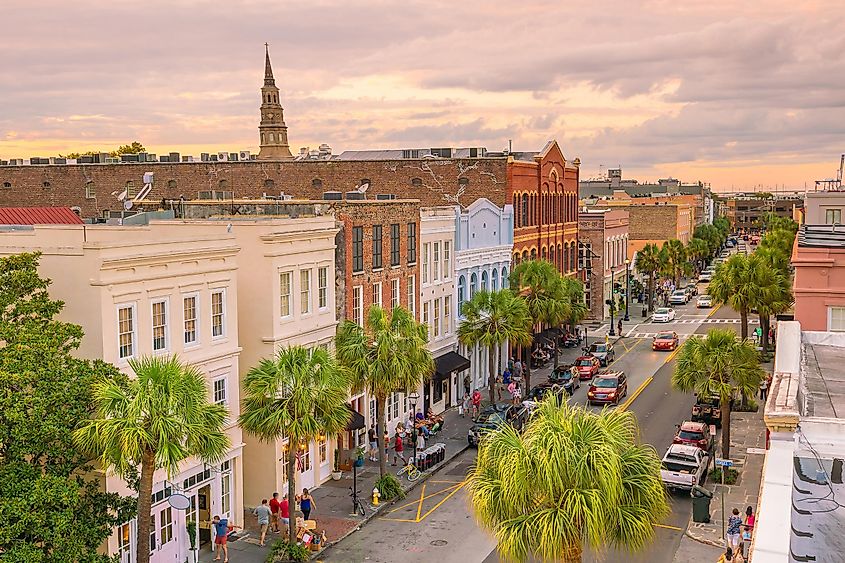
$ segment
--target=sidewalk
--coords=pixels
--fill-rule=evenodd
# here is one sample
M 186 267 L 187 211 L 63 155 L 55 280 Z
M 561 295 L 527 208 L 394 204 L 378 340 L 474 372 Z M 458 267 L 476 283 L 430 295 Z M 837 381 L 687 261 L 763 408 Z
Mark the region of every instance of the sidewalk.
M 371 505 L 372 491 L 379 476 L 379 463 L 366 460 L 364 467 L 357 470 L 357 486 L 367 513 L 364 517 L 349 513 L 353 510 L 350 492 L 353 482 L 352 472 L 345 472 L 339 481 L 328 481 L 312 491 L 315 506 L 311 518 L 317 521 L 317 531 L 325 530 L 329 546 L 343 539 L 392 503 L 382 501 L 377 508 Z M 413 484 L 403 477 L 400 481 L 407 492 L 425 481 L 429 475 L 468 448 L 467 434 L 472 422 L 471 417 L 462 418 L 458 414 L 455 407 L 444 412 L 444 429 L 429 442 L 446 444 L 445 460 L 431 469 Z M 239 563 L 263 563 L 271 545 L 276 539 L 285 538 L 285 534 L 268 534 L 267 547 L 259 547 L 258 542 L 259 535 L 255 516 L 245 510 L 245 532 L 239 540 L 229 543 L 230 560 Z M 214 556 L 206 545 L 200 554 L 199 562 L 211 562 Z M 388 465 L 387 470 L 394 474 L 400 468 Z

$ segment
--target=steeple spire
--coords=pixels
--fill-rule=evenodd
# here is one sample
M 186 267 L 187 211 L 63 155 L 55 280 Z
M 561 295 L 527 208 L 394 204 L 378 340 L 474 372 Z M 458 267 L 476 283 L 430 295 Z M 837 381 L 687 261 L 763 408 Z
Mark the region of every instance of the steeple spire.
M 294 159 L 288 146 L 287 129 L 279 96 L 279 89 L 276 87 L 269 56 L 269 45 L 265 42 L 265 71 L 264 84 L 261 90 L 262 101 L 260 110 L 261 114 L 261 121 L 259 126 L 260 146 L 259 160 L 289 160 Z
M 274 86 L 275 84 L 273 73 L 269 56 L 269 44 L 265 42 L 265 73 L 264 82 L 265 86 Z

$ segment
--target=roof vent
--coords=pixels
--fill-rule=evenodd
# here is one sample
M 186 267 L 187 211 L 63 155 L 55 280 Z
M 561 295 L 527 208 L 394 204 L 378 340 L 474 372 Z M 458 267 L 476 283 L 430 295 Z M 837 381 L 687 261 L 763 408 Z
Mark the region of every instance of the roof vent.
M 349 191 L 351 192 L 346 192 L 345 200 L 363 200 L 365 199 L 364 195 L 365 194 L 358 191 Z
M 323 199 L 326 200 L 339 201 L 343 199 L 343 193 L 336 191 L 329 191 L 323 193 Z
M 377 200 L 394 200 L 396 199 L 396 195 L 394 194 L 377 194 L 376 197 Z

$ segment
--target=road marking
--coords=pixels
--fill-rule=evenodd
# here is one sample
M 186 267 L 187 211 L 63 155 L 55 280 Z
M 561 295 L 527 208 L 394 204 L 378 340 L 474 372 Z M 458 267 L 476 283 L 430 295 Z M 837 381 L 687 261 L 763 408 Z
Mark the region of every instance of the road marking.
M 713 316 L 720 308 L 721 307 L 721 303 L 718 303 L 711 311 L 707 316 L 708 318 Z
M 664 364 L 669 363 L 675 357 L 682 347 L 684 345 L 680 345 L 673 351 L 670 354 L 664 361 Z
M 679 527 L 668 525 L 658 524 L 654 524 L 655 527 L 668 529 L 678 531 L 683 531 L 683 529 Z
M 417 506 L 416 519 L 398 518 L 385 516 L 381 519 L 393 521 L 412 523 L 418 523 L 422 521 L 437 508 L 440 506 L 453 495 L 466 485 L 466 481 L 457 482 L 449 481 L 445 481 L 448 483 L 457 483 L 453 485 L 427 495 L 425 493 L 427 483 L 424 483 L 421 489 L 420 498 L 389 510 L 386 514 L 391 514 L 402 509 Z M 422 506 L 424 501 L 447 492 L 450 492 L 443 500 L 438 503 L 430 510 L 421 516 Z
M 422 505 L 425 498 L 425 491 L 426 485 L 427 484 L 423 483 L 416 515 L 416 520 L 419 521 L 422 508 Z
M 620 359 L 630 352 L 634 350 L 642 341 L 643 340 L 638 340 L 630 349 L 626 349 L 626 351 L 619 355 L 620 356 L 615 357 L 613 363 L 617 362 Z
M 630 405 L 639 395 L 653 380 L 653 376 L 649 376 L 625 402 L 618 409 L 624 412 Z
M 432 513 L 450 498 L 462 489 L 466 485 L 466 481 L 454 489 L 452 492 L 439 502 L 431 509 L 427 512 L 420 518 L 418 518 L 418 522 L 422 521 Z

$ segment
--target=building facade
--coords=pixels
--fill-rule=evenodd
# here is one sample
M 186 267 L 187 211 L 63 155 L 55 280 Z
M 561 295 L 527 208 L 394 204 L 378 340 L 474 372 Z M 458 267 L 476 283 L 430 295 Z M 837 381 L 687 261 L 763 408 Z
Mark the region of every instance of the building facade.
M 802 205 L 803 194 L 772 194 L 772 198 L 762 198 L 750 192 L 750 194 L 732 194 L 724 196 L 723 207 L 725 216 L 730 222 L 733 230 L 743 232 L 759 232 L 763 227 L 764 220 L 769 213 L 780 217 L 793 218 L 794 208 Z
M 628 237 L 627 258 L 633 263 L 636 254 L 647 244 L 656 244 L 659 248 L 665 242 L 671 239 L 677 239 L 686 245 L 692 237 L 694 229 L 694 224 L 692 207 L 688 204 L 679 203 L 673 204 L 668 203 L 647 205 L 631 204 L 625 201 L 603 200 L 595 203 L 594 209 L 614 209 L 627 211 L 629 219 L 628 224 Z
M 605 302 L 612 294 L 614 278 L 624 281 L 625 271 L 625 262 L 628 258 L 629 216 L 627 209 L 613 209 L 589 209 L 579 214 L 579 268 L 585 288 L 585 296 L 589 309 L 591 319 L 601 320 L 609 316 L 609 307 Z
M 472 298 L 477 290 L 485 288 L 491 291 L 507 288 L 511 264 L 511 255 L 513 247 L 513 207 L 507 204 L 503 209 L 483 198 L 475 201 L 465 209 L 455 208 L 454 213 L 456 290 L 453 298 L 457 305 L 456 312 L 458 319 L 462 318 L 462 304 Z M 461 397 L 465 389 L 465 378 L 469 378 L 469 392 L 487 386 L 489 374 L 489 357 L 487 349 L 477 345 L 471 348 L 459 345 L 459 353 L 469 359 L 470 366 L 459 380 L 452 396 Z M 507 359 L 508 345 L 504 344 L 499 352 L 500 364 L 497 368 L 502 370 L 502 361 Z

